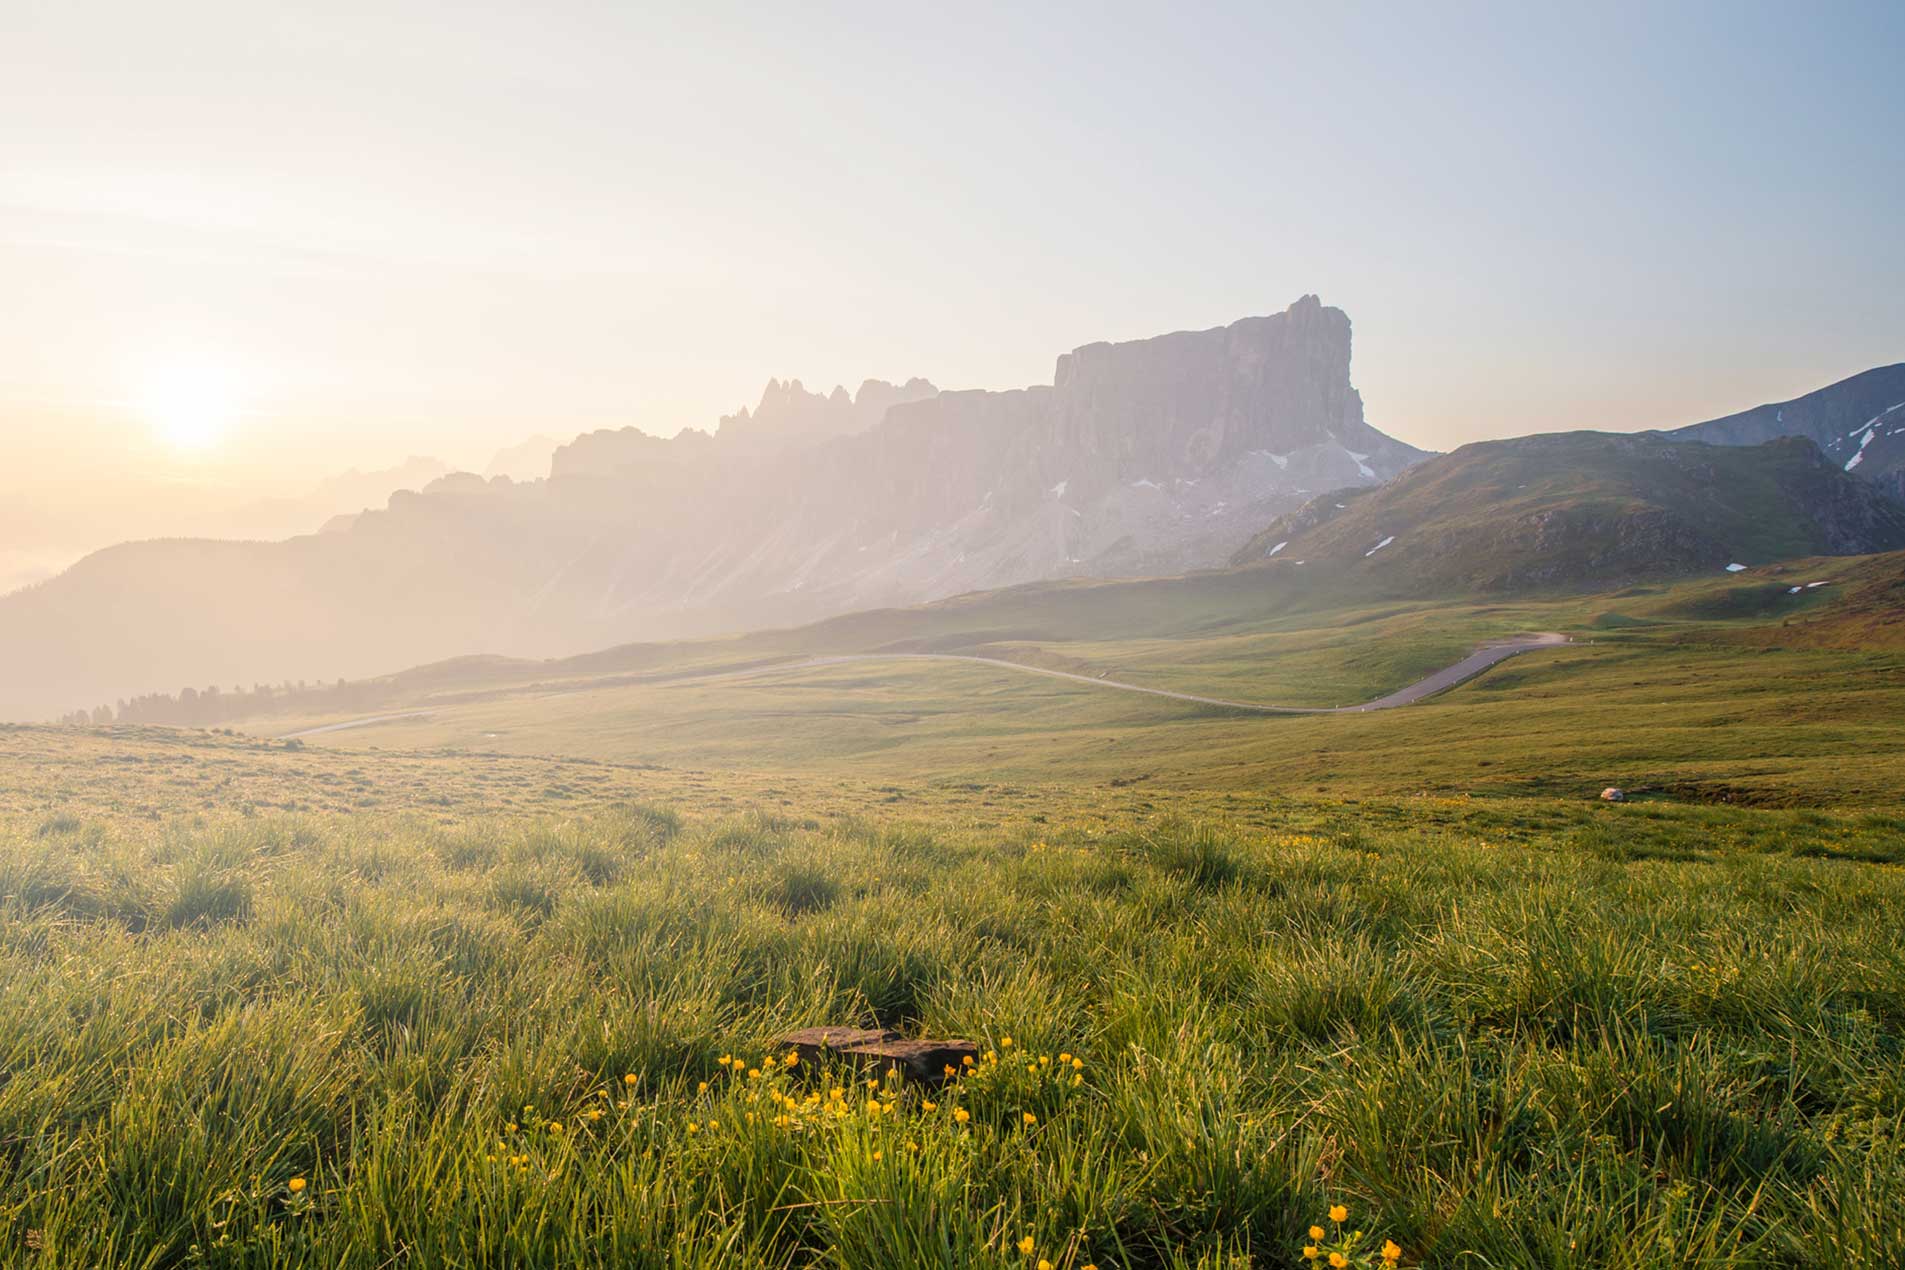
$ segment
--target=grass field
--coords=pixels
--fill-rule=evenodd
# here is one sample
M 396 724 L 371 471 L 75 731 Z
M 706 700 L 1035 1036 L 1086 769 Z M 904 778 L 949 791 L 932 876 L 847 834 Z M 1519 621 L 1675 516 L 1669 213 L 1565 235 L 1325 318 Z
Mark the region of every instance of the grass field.
M 1844 597 L 1791 592 L 1808 575 L 1720 580 L 1614 596 L 1405 608 L 1332 603 L 1261 614 L 1220 600 L 1239 574 L 1181 583 L 1175 625 L 1111 587 L 1089 621 L 1037 592 L 729 644 L 616 653 L 560 672 L 451 668 L 423 676 L 426 716 L 292 743 L 269 736 L 313 721 L 267 720 L 246 732 L 0 727 L 0 1264 L 39 1267 L 993 1266 L 1009 1270 L 1307 1265 L 1304 1248 L 1379 1267 L 1390 1240 L 1403 1266 L 1891 1266 L 1905 1247 L 1905 707 L 1888 564 L 1867 584 L 1841 565 Z M 823 651 L 853 629 L 862 646 L 978 648 L 1201 692 L 1381 692 L 1510 629 L 1567 629 L 1592 642 L 1524 656 L 1437 700 L 1381 715 L 1265 719 L 961 664 L 853 663 L 716 683 L 638 677 Z M 988 1057 L 941 1090 L 826 1065 L 785 1065 L 776 1034 L 828 1022 L 974 1040 Z M 1637 802 L 1599 803 L 1603 783 L 1635 786 Z
M 0 1087 L 0 1246 L 37 1265 L 1192 1265 L 1289 1264 L 1336 1203 L 1374 1249 L 1393 1237 L 1411 1265 L 1886 1264 L 1905 1232 L 1904 964 L 1894 916 L 1905 897 L 1905 820 L 1884 815 L 1504 802 L 1285 803 L 1262 825 L 1169 817 L 1070 823 L 1061 806 L 917 823 L 865 813 L 802 818 L 756 810 L 701 818 L 607 796 L 571 816 L 494 816 L 422 801 L 401 782 L 383 810 L 160 821 L 111 814 L 16 818 L 0 851 L 6 1085 Z M 977 1040 L 1000 1059 L 943 1091 L 858 1084 L 859 1074 L 768 1067 L 777 1031 L 816 1022 L 872 1022 Z M 773 1075 L 734 1078 L 722 1055 Z M 237 751 L 237 769 L 285 756 Z

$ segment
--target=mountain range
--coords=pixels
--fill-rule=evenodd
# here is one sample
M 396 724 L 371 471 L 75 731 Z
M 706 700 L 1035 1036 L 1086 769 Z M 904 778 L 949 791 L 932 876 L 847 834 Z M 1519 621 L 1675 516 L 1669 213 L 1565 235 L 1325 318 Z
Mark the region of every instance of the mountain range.
M 451 474 L 316 534 L 271 543 L 170 540 L 128 543 L 96 553 L 50 581 L 0 599 L 0 664 L 34 669 L 0 687 L 0 717 L 36 717 L 85 703 L 184 685 L 363 676 L 471 651 L 542 657 L 638 640 L 746 629 L 1050 578 L 1174 572 L 1222 564 L 1266 523 L 1323 490 L 1382 484 L 1425 456 L 1370 425 L 1350 378 L 1350 319 L 1308 295 L 1280 313 L 1141 341 L 1090 344 L 1058 358 L 1051 384 L 1008 391 L 941 391 L 922 379 L 816 395 L 795 382 L 771 381 L 757 408 L 664 440 L 632 429 L 587 434 L 554 451 L 543 480 Z
M 1842 469 L 1875 482 L 1899 498 L 1905 498 L 1905 362 L 1869 370 L 1793 400 L 1762 405 L 1746 411 L 1674 430 L 1668 436 L 1720 445 L 1753 445 L 1781 437 L 1796 436 L 1811 440 Z

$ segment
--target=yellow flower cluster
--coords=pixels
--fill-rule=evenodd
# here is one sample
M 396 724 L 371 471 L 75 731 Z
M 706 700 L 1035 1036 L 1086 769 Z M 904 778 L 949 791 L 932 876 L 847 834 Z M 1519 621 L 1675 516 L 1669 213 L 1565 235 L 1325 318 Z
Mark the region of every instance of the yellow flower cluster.
M 1400 1261 L 1402 1250 L 1393 1240 L 1385 1239 L 1379 1249 L 1366 1251 L 1363 1246 L 1367 1237 L 1363 1230 L 1343 1230 L 1349 1216 L 1347 1206 L 1337 1204 L 1328 1209 L 1328 1219 L 1334 1229 L 1332 1233 L 1320 1225 L 1313 1225 L 1308 1229 L 1309 1243 L 1302 1247 L 1302 1256 L 1306 1261 L 1315 1264 L 1326 1264 L 1333 1270 L 1348 1270 L 1353 1266 L 1365 1270 L 1392 1270 Z
M 1029 1258 L 1035 1253 L 1037 1246 L 1035 1237 L 1028 1234 L 1017 1241 L 1016 1247 L 1021 1256 Z M 1045 1257 L 1039 1257 L 1035 1264 L 1035 1270 L 1056 1270 L 1054 1263 Z M 1088 1263 L 1078 1267 L 1078 1270 L 1099 1270 L 1094 1263 Z

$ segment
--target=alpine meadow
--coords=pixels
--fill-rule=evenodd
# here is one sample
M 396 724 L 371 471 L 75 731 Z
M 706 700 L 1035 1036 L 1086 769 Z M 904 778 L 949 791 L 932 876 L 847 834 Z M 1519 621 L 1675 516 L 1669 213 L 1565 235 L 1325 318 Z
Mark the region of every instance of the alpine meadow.
M 397 4 L 371 9 L 86 0 L 0 16 L 11 58 L 0 128 L 0 1150 L 0 1265 L 28 1270 L 620 1270 L 1414 1270 L 1890 1267 L 1905 1264 L 1905 425 L 1905 167 L 1872 162 L 1905 128 L 1895 85 L 1905 20 L 1886 4 L 1617 6 L 1594 14 L 1369 5 L 928 11 Z

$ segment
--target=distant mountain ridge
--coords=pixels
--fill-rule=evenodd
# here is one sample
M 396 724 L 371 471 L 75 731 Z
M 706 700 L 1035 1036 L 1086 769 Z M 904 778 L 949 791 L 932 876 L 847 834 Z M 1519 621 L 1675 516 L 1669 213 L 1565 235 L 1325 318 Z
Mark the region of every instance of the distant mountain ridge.
M 1880 485 L 1905 500 L 1905 362 L 1868 370 L 1792 400 L 1763 405 L 1728 416 L 1673 430 L 1662 435 L 1720 445 L 1753 445 L 1788 435 L 1808 438 L 1844 470 Z
M 1716 446 L 1666 435 L 1575 432 L 1475 443 L 1425 462 L 1380 489 L 1329 494 L 1270 524 L 1232 558 L 1238 565 L 1270 560 L 1289 567 L 1359 571 L 1403 590 L 1504 590 L 1606 586 L 1806 556 L 1864 554 L 1905 549 L 1905 507 L 1845 471 L 1807 438 L 1785 437 L 1751 446 Z
M 1088 345 L 1058 359 L 1052 385 L 998 392 L 941 392 L 922 379 L 815 395 L 794 382 L 771 381 L 756 409 L 664 441 L 632 429 L 587 434 L 554 451 L 546 481 L 451 476 L 314 535 L 278 543 L 150 542 L 111 548 L 45 584 L 0 600 L 0 659 L 41 668 L 31 681 L 0 685 L 0 717 L 36 717 L 129 694 L 197 684 L 363 676 L 466 653 L 552 656 L 636 640 L 750 629 L 1048 578 L 1180 570 L 1221 564 L 1265 522 L 1320 490 L 1386 481 L 1423 454 L 1369 426 L 1350 380 L 1350 320 L 1308 295 L 1281 313 L 1149 340 Z

